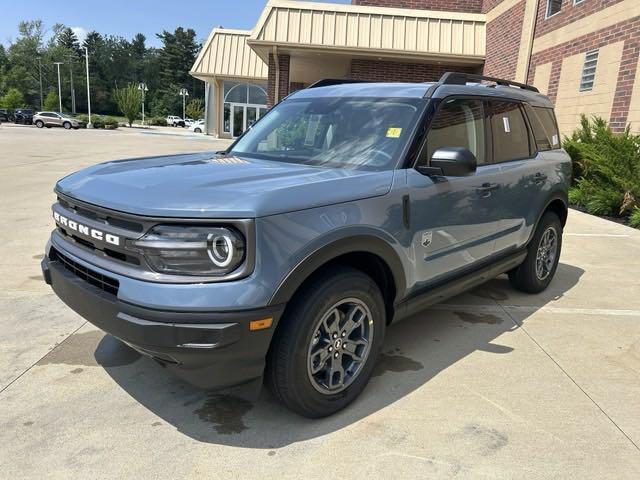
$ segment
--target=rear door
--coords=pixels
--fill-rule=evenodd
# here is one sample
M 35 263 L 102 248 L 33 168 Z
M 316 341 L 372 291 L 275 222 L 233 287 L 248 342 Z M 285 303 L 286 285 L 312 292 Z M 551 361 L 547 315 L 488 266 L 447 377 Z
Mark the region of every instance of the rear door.
M 545 191 L 549 189 L 550 164 L 538 150 L 531 129 L 528 117 L 525 112 L 525 105 L 517 102 L 491 100 L 490 105 L 490 120 L 493 142 L 493 160 L 496 165 L 500 165 L 504 187 L 500 193 L 498 206 L 501 218 L 496 239 L 496 252 L 503 253 L 521 248 L 526 244 L 547 198 Z M 557 134 L 553 140 L 558 145 Z
M 443 100 L 433 118 L 419 162 L 427 164 L 435 150 L 442 147 L 463 147 L 468 149 L 477 157 L 478 165 L 476 174 L 465 177 L 431 177 L 423 175 L 414 169 L 409 169 L 407 173 L 410 192 L 411 225 L 413 240 L 410 253 L 415 260 L 417 285 L 442 280 L 477 266 L 494 253 L 495 236 L 500 218 L 497 206 L 497 194 L 500 189 L 500 167 L 489 162 L 491 148 L 487 141 L 487 116 L 484 100 L 476 98 L 452 97 Z

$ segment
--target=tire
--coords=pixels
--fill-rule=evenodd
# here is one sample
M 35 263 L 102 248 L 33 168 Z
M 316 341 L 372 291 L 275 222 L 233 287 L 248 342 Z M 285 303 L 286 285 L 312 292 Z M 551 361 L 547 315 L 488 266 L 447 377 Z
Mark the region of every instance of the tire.
M 536 231 L 527 248 L 528 253 L 523 263 L 518 267 L 509 272 L 509 279 L 514 288 L 529 293 L 540 293 L 548 287 L 554 276 L 558 265 L 562 243 L 562 225 L 558 216 L 552 212 L 546 212 L 541 219 L 537 227 Z M 552 236 L 553 241 L 549 243 Z
M 40 120 L 37 120 L 35 123 L 36 127 L 39 128 L 43 128 L 44 126 L 44 122 Z
M 368 276 L 357 270 L 345 267 L 334 267 L 320 273 L 297 292 L 280 322 L 267 359 L 266 380 L 268 387 L 283 404 L 300 415 L 311 418 L 321 418 L 332 414 L 344 408 L 358 396 L 368 383 L 384 341 L 386 318 L 383 296 L 375 282 Z M 348 334 L 344 335 L 348 328 L 346 321 L 350 318 L 360 319 L 358 325 Z M 316 373 L 311 372 L 313 368 L 319 369 Z M 331 315 L 337 310 L 340 315 Z M 331 334 L 330 329 L 338 330 Z M 358 355 L 361 361 L 355 361 Z
M 72 126 L 70 122 L 64 122 L 63 125 L 64 129 L 68 130 L 71 129 Z
M 195 128 L 194 131 L 194 133 L 202 133 L 202 130 L 199 128 Z

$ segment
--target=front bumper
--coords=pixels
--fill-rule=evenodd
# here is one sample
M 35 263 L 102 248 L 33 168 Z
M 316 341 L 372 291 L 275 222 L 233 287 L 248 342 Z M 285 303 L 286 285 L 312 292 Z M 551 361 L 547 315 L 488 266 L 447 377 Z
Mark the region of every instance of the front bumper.
M 201 388 L 217 390 L 248 383 L 261 378 L 269 345 L 284 306 L 278 306 L 242 311 L 215 312 L 162 310 L 146 308 L 121 301 L 118 297 L 95 286 L 72 272 L 59 260 L 51 259 L 48 252 L 41 264 L 44 278 L 60 299 L 76 312 L 94 325 L 126 343 L 141 353 L 151 357 L 184 380 Z M 250 321 L 273 317 L 271 328 L 251 331 L 249 327 Z

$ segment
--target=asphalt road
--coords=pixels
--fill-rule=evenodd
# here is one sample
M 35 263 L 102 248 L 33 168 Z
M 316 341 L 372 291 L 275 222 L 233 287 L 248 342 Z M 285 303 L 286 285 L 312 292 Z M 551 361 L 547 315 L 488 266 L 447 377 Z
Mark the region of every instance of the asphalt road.
M 640 470 L 640 232 L 571 210 L 559 270 L 549 290 L 537 297 L 517 293 L 503 277 L 391 327 L 376 374 L 362 396 L 345 411 L 319 422 L 303 419 L 282 408 L 266 393 L 254 404 L 202 392 L 177 381 L 160 367 L 87 323 L 60 302 L 40 278 L 39 264 L 52 224 L 50 209 L 54 180 L 77 169 L 104 160 L 147 155 L 220 149 L 227 143 L 171 130 L 63 131 L 1 125 L 0 134 L 0 478 L 246 478 L 250 479 L 315 478 L 585 478 L 638 479 Z

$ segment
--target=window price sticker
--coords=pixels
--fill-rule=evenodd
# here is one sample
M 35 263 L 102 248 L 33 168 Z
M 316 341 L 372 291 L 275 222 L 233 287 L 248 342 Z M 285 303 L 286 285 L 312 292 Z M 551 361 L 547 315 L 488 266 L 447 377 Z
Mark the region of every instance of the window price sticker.
M 402 132 L 402 128 L 394 127 L 389 127 L 387 130 L 386 137 L 389 138 L 399 138 Z

